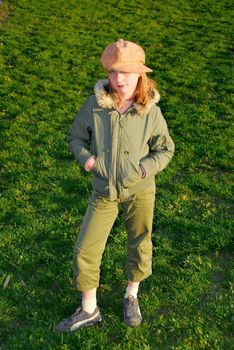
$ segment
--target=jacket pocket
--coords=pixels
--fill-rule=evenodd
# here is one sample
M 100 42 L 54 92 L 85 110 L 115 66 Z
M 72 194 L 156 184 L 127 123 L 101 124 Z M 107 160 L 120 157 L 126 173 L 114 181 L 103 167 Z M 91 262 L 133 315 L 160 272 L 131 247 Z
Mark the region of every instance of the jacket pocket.
M 141 180 L 142 176 L 142 171 L 138 163 L 133 161 L 129 159 L 127 159 L 122 165 L 121 172 L 120 170 L 121 181 L 124 187 L 130 187 L 132 186 Z
M 108 171 L 107 164 L 107 160 L 105 161 L 104 157 L 100 156 L 98 156 L 94 164 L 93 171 L 95 175 L 95 176 L 104 179 L 108 179 Z

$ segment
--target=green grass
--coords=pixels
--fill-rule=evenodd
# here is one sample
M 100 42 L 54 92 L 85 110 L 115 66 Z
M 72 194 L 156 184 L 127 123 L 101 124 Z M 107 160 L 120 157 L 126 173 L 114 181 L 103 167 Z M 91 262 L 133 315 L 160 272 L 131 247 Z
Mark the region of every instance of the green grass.
M 1 77 L 0 100 L 0 181 L 1 257 L 0 261 L 1 281 L 1 332 L 0 349 L 60 350 L 118 349 L 197 350 L 201 349 L 222 350 L 233 350 L 233 255 L 232 234 L 233 217 L 232 174 L 233 127 L 231 123 L 232 113 L 232 65 L 231 26 L 233 14 L 231 1 L 199 0 L 132 1 L 18 0 L 0 4 L 0 71 Z M 92 93 L 94 83 L 105 76 L 98 59 L 106 45 L 120 37 L 137 42 L 146 49 L 147 64 L 155 70 L 149 75 L 157 81 L 162 98 L 160 105 L 176 144 L 176 153 L 168 169 L 157 177 L 157 205 L 155 209 L 153 236 L 154 250 L 153 275 L 141 285 L 139 296 L 145 322 L 137 329 L 126 328 L 122 320 L 121 304 L 126 282 L 125 266 L 126 238 L 122 217 L 118 218 L 111 233 L 102 263 L 101 282 L 98 298 L 104 321 L 101 326 L 88 328 L 71 335 L 60 335 L 53 332 L 54 325 L 72 312 L 80 304 L 80 295 L 72 288 L 72 249 L 86 208 L 91 186 L 90 178 L 75 162 L 67 147 L 67 132 L 77 111 L 87 96 Z

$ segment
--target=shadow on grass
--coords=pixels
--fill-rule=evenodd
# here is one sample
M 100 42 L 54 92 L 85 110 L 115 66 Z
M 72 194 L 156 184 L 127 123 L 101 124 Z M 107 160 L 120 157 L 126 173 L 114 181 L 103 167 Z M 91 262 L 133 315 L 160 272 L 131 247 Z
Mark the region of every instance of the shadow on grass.
M 19 208 L 9 217 L 8 224 L 14 232 L 11 245 L 5 259 L 6 272 L 12 276 L 4 292 L 5 308 L 5 319 L 1 327 L 5 330 L 3 342 L 7 346 L 13 344 L 25 344 L 30 336 L 30 350 L 56 345 L 60 336 L 52 331 L 56 323 L 70 315 L 80 304 L 80 294 L 72 288 L 72 252 L 76 237 L 88 203 L 88 197 L 91 190 L 91 183 L 87 181 L 87 174 L 82 172 L 78 175 L 70 174 L 67 176 L 54 174 L 45 181 L 39 181 L 41 187 L 36 191 L 30 190 L 30 204 L 34 210 L 30 213 L 26 210 L 27 206 Z M 159 217 L 156 209 L 153 231 L 154 252 L 153 265 L 153 275 L 141 285 L 139 296 L 145 320 L 140 332 L 144 334 L 149 344 L 160 346 L 165 343 L 175 346 L 181 337 L 186 337 L 191 330 L 196 333 L 196 318 L 200 317 L 203 323 L 207 323 L 212 332 L 223 324 L 224 333 L 228 337 L 230 330 L 229 314 L 226 306 L 230 304 L 229 276 L 229 254 L 231 250 L 231 236 L 227 233 L 228 223 L 225 221 L 220 231 L 220 223 L 213 220 L 210 226 L 200 219 L 200 209 L 193 211 L 194 217 L 177 213 L 171 217 L 166 214 Z M 100 288 L 98 294 L 99 304 L 104 317 L 103 325 L 94 331 L 84 330 L 73 338 L 82 342 L 82 334 L 87 336 L 93 332 L 98 336 L 103 336 L 106 342 L 111 341 L 113 345 L 123 344 L 128 334 L 123 324 L 122 299 L 126 285 L 125 260 L 126 235 L 124 229 L 121 210 L 109 238 L 103 259 Z M 226 266 L 219 252 L 226 249 Z M 44 179 L 44 174 L 39 173 L 39 180 Z M 205 325 L 202 331 L 209 332 Z M 216 321 L 211 321 L 215 315 Z

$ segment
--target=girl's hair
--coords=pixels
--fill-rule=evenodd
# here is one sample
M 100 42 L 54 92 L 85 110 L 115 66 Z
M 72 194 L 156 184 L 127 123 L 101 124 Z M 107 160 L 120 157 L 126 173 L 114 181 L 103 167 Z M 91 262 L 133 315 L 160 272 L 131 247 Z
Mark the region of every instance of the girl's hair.
M 152 94 L 154 91 L 156 87 L 156 82 L 148 77 L 145 73 L 141 73 L 137 84 L 134 96 L 134 102 L 139 104 L 146 105 L 148 101 L 148 100 L 152 98 Z M 116 90 L 112 87 L 110 82 L 109 81 L 109 86 L 111 87 L 114 98 L 119 109 L 122 105 L 122 103 L 120 98 L 118 95 Z

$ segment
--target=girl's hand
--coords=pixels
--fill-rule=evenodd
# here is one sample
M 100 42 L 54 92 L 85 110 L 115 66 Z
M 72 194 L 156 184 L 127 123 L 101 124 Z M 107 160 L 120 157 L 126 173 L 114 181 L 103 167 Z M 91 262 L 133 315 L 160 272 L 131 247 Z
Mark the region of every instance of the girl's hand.
M 142 173 L 142 178 L 141 176 L 142 179 L 146 177 L 146 171 L 144 167 L 140 162 L 139 165 L 141 169 Z
M 96 162 L 96 158 L 97 157 L 93 156 L 91 157 L 86 161 L 85 166 L 85 170 L 88 172 L 92 171 L 92 170 L 94 166 L 95 160 Z

